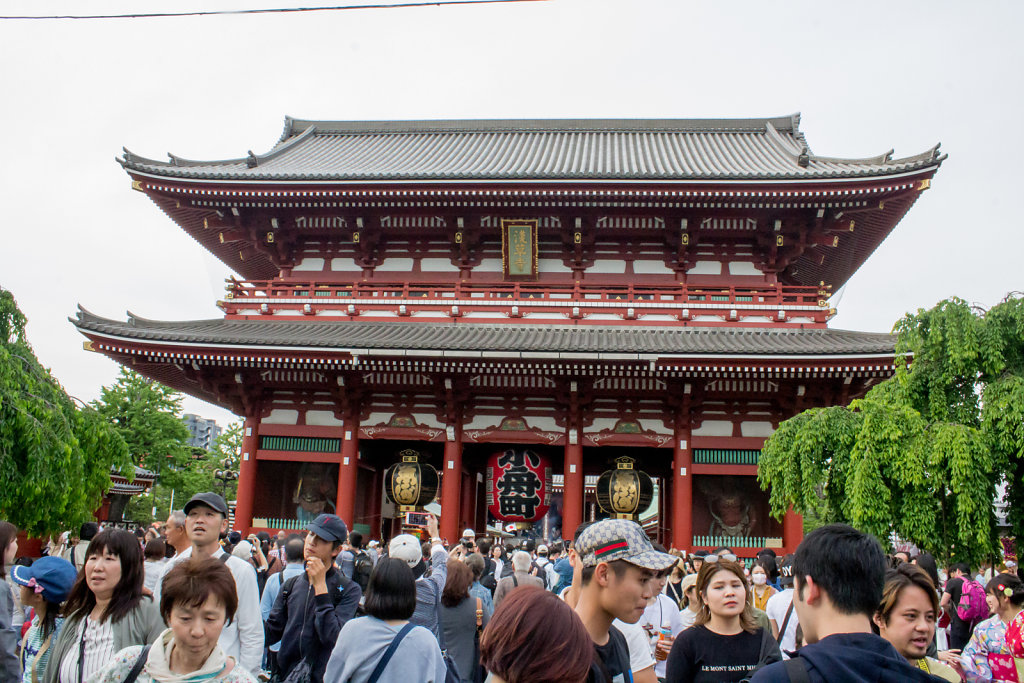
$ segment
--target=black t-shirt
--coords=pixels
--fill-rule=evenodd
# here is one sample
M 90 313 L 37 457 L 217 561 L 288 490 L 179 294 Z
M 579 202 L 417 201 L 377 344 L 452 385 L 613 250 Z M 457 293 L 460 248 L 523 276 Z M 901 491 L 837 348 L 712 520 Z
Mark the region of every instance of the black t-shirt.
M 752 633 L 742 630 L 739 634 L 726 636 L 714 633 L 701 624 L 685 630 L 676 638 L 667 661 L 666 680 L 670 683 L 703 683 L 738 682 L 752 675 L 759 662 L 763 636 L 761 628 Z
M 633 683 L 628 647 L 625 638 L 619 630 L 612 626 L 609 630 L 609 641 L 604 645 L 594 644 L 595 652 L 586 683 Z
M 970 636 L 971 625 L 969 622 L 965 622 L 959 618 L 956 608 L 962 596 L 962 589 L 964 582 L 964 578 L 952 578 L 947 581 L 945 592 L 950 594 L 951 598 L 950 611 L 950 627 L 951 635 L 956 639 L 965 639 Z

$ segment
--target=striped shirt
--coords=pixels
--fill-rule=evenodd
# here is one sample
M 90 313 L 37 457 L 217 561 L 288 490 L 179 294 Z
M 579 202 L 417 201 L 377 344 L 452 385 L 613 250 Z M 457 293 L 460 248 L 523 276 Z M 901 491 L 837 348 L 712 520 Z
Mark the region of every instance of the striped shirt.
M 63 617 L 56 617 L 55 622 L 55 627 L 50 636 L 50 644 L 40 657 L 39 652 L 43 644 L 41 619 L 37 616 L 33 620 L 24 640 L 24 647 L 21 654 L 21 663 L 23 671 L 22 683 L 34 683 L 32 675 L 34 669 L 37 679 L 41 679 L 48 663 L 52 644 L 56 641 L 64 622 Z
M 61 662 L 58 677 L 58 683 L 76 683 L 87 680 L 111 661 L 115 653 L 114 647 L 113 620 L 109 618 L 101 622 L 97 622 L 86 617 L 79 623 L 76 644 L 70 648 Z M 84 652 L 83 662 L 79 661 L 79 652 Z M 79 673 L 81 665 L 81 676 Z

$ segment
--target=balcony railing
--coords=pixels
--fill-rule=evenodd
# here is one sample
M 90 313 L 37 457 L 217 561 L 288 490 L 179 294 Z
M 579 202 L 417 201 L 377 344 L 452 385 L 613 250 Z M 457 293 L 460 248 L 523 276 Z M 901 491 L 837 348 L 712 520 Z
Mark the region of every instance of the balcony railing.
M 485 313 L 491 318 L 496 312 L 512 318 L 559 314 L 566 318 L 584 320 L 589 317 L 606 320 L 610 316 L 636 320 L 693 320 L 720 319 L 728 323 L 756 317 L 763 322 L 788 322 L 794 318 L 803 323 L 824 323 L 836 312 L 828 306 L 829 289 L 801 286 L 725 287 L 697 287 L 684 284 L 670 286 L 574 284 L 570 286 L 529 282 L 488 284 L 461 282 L 452 283 L 364 282 L 338 284 L 310 281 L 243 281 L 229 279 L 225 299 L 218 303 L 228 314 L 325 315 L 357 316 L 371 312 L 375 315 L 459 317 L 465 315 Z

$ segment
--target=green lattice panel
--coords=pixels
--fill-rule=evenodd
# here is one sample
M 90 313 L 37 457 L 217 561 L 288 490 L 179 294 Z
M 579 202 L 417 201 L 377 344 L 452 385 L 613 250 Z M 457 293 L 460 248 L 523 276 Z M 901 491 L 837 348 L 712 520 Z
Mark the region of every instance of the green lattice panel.
M 267 436 L 261 436 L 260 441 L 260 450 L 271 450 L 301 452 L 332 453 L 340 453 L 341 440 L 334 438 L 303 437 Z
M 694 449 L 694 464 L 701 464 L 730 465 L 757 465 L 759 461 L 761 450 L 734 449 Z

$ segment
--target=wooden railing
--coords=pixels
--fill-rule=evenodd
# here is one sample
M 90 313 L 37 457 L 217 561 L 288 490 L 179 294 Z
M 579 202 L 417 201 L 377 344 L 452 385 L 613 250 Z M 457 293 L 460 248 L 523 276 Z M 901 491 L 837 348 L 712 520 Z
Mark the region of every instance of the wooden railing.
M 262 314 L 292 312 L 310 315 L 358 315 L 371 310 L 390 311 L 399 316 L 430 312 L 443 316 L 458 317 L 473 312 L 502 312 L 513 318 L 536 312 L 562 312 L 569 318 L 583 319 L 597 313 L 620 315 L 625 319 L 641 319 L 645 316 L 670 314 L 677 320 L 698 320 L 702 317 L 720 317 L 727 322 L 755 316 L 782 323 L 795 316 L 805 322 L 824 323 L 835 312 L 828 307 L 829 289 L 803 286 L 766 286 L 698 287 L 681 284 L 673 286 L 632 284 L 622 285 L 602 285 L 579 283 L 569 286 L 529 282 L 488 284 L 464 282 L 446 283 L 377 282 L 331 283 L 312 281 L 244 281 L 229 279 L 226 297 L 218 304 L 229 314 Z

